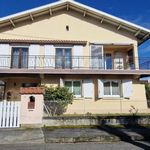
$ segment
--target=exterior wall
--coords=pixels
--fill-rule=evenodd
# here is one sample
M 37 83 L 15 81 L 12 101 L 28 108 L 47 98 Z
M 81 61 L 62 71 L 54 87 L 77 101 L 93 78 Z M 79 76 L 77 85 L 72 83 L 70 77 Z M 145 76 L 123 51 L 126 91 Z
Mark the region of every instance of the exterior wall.
M 119 80 L 125 79 L 129 79 L 129 78 L 127 75 L 126 77 L 112 76 L 106 75 L 105 77 L 99 76 L 93 76 L 92 78 L 94 85 L 94 89 L 93 98 L 89 99 L 86 99 L 82 97 L 80 98 L 75 98 L 72 105 L 69 105 L 67 109 L 66 114 L 80 114 L 91 113 L 95 114 L 108 113 L 130 113 L 129 110 L 133 108 L 131 107 L 134 106 L 137 110 L 138 108 L 138 112 L 147 112 L 147 102 L 145 93 L 145 89 L 144 84 L 140 84 L 137 80 L 133 79 L 133 85 L 132 83 L 133 88 L 132 95 L 130 99 L 118 98 L 108 98 L 98 99 L 97 79 L 121 79 Z M 88 78 L 89 80 L 88 76 L 84 77 L 86 76 L 80 77 L 76 76 L 72 77 L 66 76 L 62 79 L 66 80 L 65 79 L 69 80 L 70 79 L 82 79 L 80 80 L 86 79 Z M 54 82 L 53 78 L 50 78 L 49 76 L 49 86 L 55 86 L 59 84 L 59 78 L 58 80 Z M 42 83 L 46 85 L 47 85 L 45 81 L 45 80 L 48 81 L 48 79 L 45 79 L 40 82 Z M 131 78 L 133 78 L 134 77 L 129 77 Z
M 46 16 L 44 16 L 40 17 L 33 22 L 25 21 L 21 24 L 16 25 L 16 27 L 11 30 L 5 30 L 1 29 L 0 32 L 0 36 L 1 38 L 16 39 L 39 39 L 39 40 L 43 39 L 62 40 L 87 40 L 88 44 L 84 47 L 84 56 L 89 56 L 90 52 L 90 42 L 111 43 L 125 43 L 134 44 L 135 46 L 135 53 L 134 51 L 135 56 L 138 56 L 137 51 L 137 40 L 134 36 L 120 30 L 119 31 L 115 28 L 104 23 L 102 24 L 97 20 L 90 17 L 82 17 L 84 16 L 73 11 L 67 11 L 69 12 L 63 11 L 65 12 L 61 11 L 60 12 L 56 12 L 52 17 Z M 41 53 L 39 54 L 43 55 L 44 54 L 43 50 L 43 46 L 41 46 Z M 70 26 L 69 27 L 69 31 L 66 30 L 66 25 Z M 61 24 L 58 23 L 60 22 Z
M 43 111 L 43 95 L 41 94 L 24 94 L 26 95 L 21 95 L 21 105 L 20 120 L 20 124 L 40 124 L 42 123 Z M 28 105 L 29 99 L 30 96 L 34 96 L 35 98 L 35 108 L 33 109 L 28 109 Z

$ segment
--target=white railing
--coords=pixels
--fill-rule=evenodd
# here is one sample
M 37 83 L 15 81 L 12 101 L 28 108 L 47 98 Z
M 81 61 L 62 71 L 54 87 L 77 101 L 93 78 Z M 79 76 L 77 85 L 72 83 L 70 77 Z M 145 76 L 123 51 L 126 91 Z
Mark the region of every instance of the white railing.
M 12 128 L 19 127 L 20 125 L 20 102 L 13 101 L 9 101 L 3 100 L 5 101 L 0 101 L 0 128 Z

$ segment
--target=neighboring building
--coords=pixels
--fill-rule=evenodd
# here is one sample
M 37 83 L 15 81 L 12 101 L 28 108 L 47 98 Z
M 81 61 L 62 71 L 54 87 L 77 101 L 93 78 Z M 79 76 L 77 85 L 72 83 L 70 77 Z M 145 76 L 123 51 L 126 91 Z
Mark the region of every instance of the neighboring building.
M 141 112 L 147 112 L 147 105 L 144 84 L 140 84 L 139 79 L 141 75 L 150 75 L 150 66 L 146 68 L 140 68 L 138 53 L 138 46 L 150 38 L 150 30 L 141 27 L 100 11 L 71 0 L 64 0 L 37 8 L 6 17 L 0 19 L 0 98 L 1 100 L 5 99 L 13 101 L 20 100 L 20 96 L 19 93 L 20 87 L 34 87 L 40 85 L 55 86 L 59 85 L 68 87 L 70 91 L 74 93 L 75 98 L 73 104 L 69 106 L 66 113 L 76 113 L 80 114 L 89 112 L 90 113 L 128 113 L 132 105 Z M 142 62 L 145 62 L 144 57 Z

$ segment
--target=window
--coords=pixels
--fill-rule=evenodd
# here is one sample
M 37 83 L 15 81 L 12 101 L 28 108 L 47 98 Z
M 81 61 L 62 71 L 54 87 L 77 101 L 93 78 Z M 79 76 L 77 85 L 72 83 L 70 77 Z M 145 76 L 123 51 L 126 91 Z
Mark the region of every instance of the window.
M 103 69 L 103 64 L 104 66 L 103 61 L 103 46 L 101 45 L 91 45 L 91 59 L 90 57 L 91 61 L 91 68 L 96 69 Z
M 27 68 L 28 64 L 28 48 L 24 47 L 13 47 L 12 50 L 12 54 L 11 67 L 14 68 Z
M 37 87 L 38 85 L 38 83 L 22 83 L 22 87 Z
M 120 82 L 118 81 L 104 81 L 104 96 L 107 97 L 120 97 L 120 90 L 121 92 L 120 87 Z
M 74 94 L 75 97 L 81 97 L 81 81 L 65 81 L 65 85 L 69 90 L 70 92 Z
M 71 53 L 71 48 L 56 48 L 56 53 L 55 60 L 56 68 L 66 69 L 71 68 L 71 64 L 72 66 L 71 61 L 71 57 L 72 53 L 71 55 L 72 51 Z

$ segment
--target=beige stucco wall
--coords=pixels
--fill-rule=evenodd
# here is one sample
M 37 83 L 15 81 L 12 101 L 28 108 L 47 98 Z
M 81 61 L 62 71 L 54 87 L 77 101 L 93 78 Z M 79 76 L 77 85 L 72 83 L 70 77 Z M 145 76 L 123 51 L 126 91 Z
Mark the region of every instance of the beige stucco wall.
M 131 113 L 128 111 L 132 108 L 130 107 L 133 106 L 137 109 L 138 109 L 138 112 L 147 112 L 147 102 L 145 93 L 145 89 L 144 84 L 140 84 L 137 80 L 132 77 L 129 77 L 131 78 L 133 79 L 132 90 L 132 95 L 130 99 L 118 98 L 108 98 L 98 99 L 97 79 L 119 79 L 121 80 L 126 79 L 130 79 L 126 76 L 122 77 L 123 76 L 114 76 L 106 75 L 105 77 L 103 76 L 98 76 L 96 75 L 92 77 L 92 78 L 94 85 L 94 90 L 93 97 L 90 99 L 86 99 L 82 97 L 80 98 L 75 98 L 72 105 L 69 105 L 67 109 L 66 114 L 84 114 L 89 112 L 90 113 L 96 114 L 105 113 Z M 49 86 L 54 86 L 59 85 L 59 79 L 54 81 L 52 77 L 49 77 L 49 79 L 44 79 L 40 82 L 46 85 L 46 82 L 44 82 L 49 80 L 48 85 Z M 69 75 L 62 78 L 65 80 L 74 79 L 81 80 L 86 79 L 88 78 L 89 80 L 88 76 L 80 76 L 69 77 Z
M 59 12 L 55 12 L 51 17 L 47 15 L 48 16 L 42 16 L 38 18 L 37 18 L 33 21 L 30 20 L 22 22 L 21 24 L 16 24 L 16 28 L 4 29 L 0 29 L 0 36 L 1 38 L 16 39 L 42 39 L 47 40 L 45 39 L 54 40 L 83 40 L 88 42 L 84 49 L 84 54 L 85 56 L 89 56 L 90 45 L 89 44 L 90 42 L 111 43 L 126 43 L 133 44 L 135 50 L 134 55 L 138 57 L 137 50 L 137 40 L 135 36 L 121 30 L 117 30 L 117 26 L 116 28 L 108 25 L 104 23 L 100 23 L 99 20 L 94 19 L 90 17 L 82 17 L 84 16 L 73 11 L 61 11 Z M 43 52 L 43 48 L 41 45 L 41 54 L 45 54 Z M 66 25 L 70 26 L 69 27 L 69 31 L 66 30 Z

